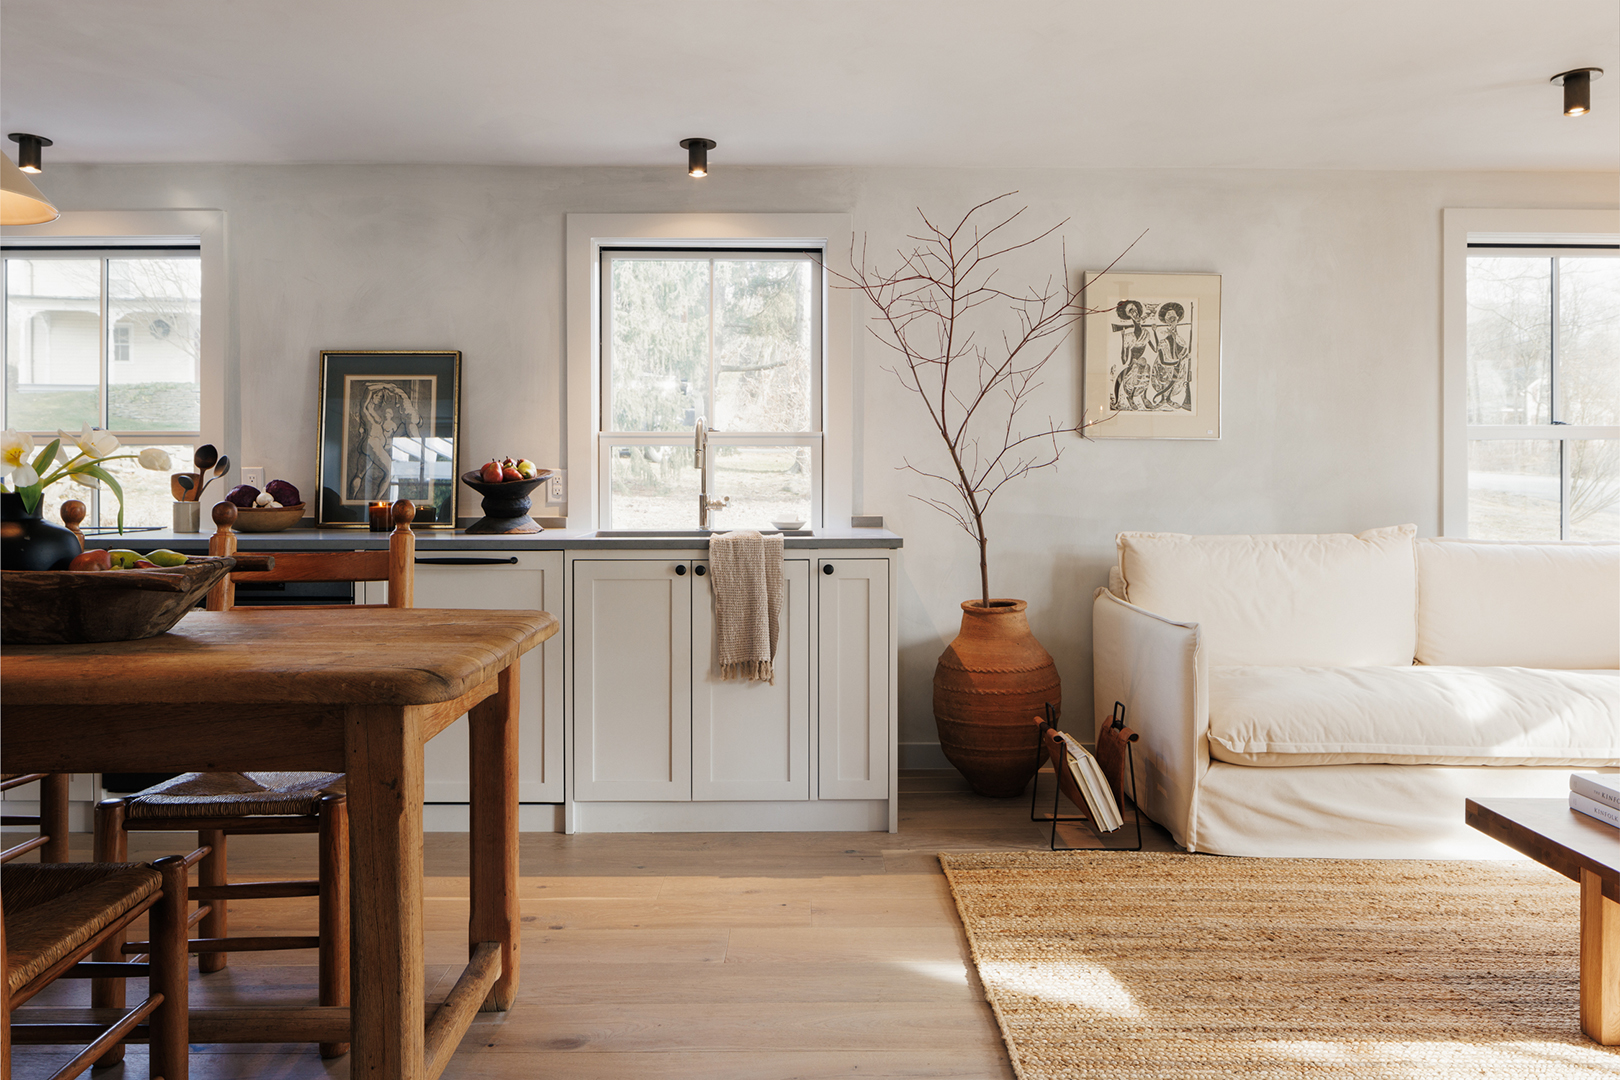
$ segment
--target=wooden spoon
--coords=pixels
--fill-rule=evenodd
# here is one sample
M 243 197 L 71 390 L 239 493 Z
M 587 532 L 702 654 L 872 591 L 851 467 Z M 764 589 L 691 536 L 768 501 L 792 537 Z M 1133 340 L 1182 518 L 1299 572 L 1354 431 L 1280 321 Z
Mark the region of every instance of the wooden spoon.
M 190 501 L 189 492 L 195 487 L 195 483 L 190 473 L 171 474 L 171 489 L 176 501 Z
M 220 458 L 217 464 L 212 471 L 212 476 L 203 482 L 202 490 L 198 491 L 197 500 L 200 501 L 201 496 L 206 487 L 212 483 L 212 479 L 222 477 L 229 471 L 230 465 L 230 460 L 228 455 Z
M 203 444 L 194 450 L 194 467 L 198 473 L 204 473 L 215 465 L 219 457 L 217 449 L 213 444 Z

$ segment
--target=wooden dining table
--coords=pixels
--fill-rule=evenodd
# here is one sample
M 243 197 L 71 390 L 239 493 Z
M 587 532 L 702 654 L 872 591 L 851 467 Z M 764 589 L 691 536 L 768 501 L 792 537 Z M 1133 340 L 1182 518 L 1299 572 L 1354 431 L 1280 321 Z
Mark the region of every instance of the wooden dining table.
M 9 645 L 0 651 L 0 762 L 6 772 L 346 771 L 350 827 L 352 1007 L 193 1011 L 191 1041 L 351 1041 L 353 1077 L 428 1080 L 439 1076 L 478 1010 L 507 1010 L 518 987 L 517 824 L 518 657 L 558 632 L 556 619 L 546 612 L 442 609 L 249 609 L 190 613 L 167 634 L 138 641 L 65 645 Z M 425 744 L 465 713 L 470 719 L 470 962 L 430 1022 L 425 1018 L 422 835 Z

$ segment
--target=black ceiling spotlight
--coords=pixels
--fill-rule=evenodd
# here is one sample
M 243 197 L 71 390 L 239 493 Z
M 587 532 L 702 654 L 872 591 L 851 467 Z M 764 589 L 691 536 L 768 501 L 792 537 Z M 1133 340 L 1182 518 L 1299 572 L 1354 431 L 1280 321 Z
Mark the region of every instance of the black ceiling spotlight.
M 17 165 L 24 173 L 38 174 L 42 172 L 41 147 L 53 145 L 51 139 L 27 133 L 10 133 L 9 139 L 19 144 L 17 159 Z
M 1550 82 L 1563 85 L 1564 93 L 1563 115 L 1569 117 L 1585 115 L 1590 112 L 1590 83 L 1603 75 L 1603 69 L 1594 67 L 1585 67 L 1564 72 L 1554 76 Z
M 688 150 L 689 156 L 688 172 L 691 177 L 700 178 L 707 176 L 707 152 L 717 146 L 716 142 L 712 140 L 703 138 L 688 138 L 680 141 L 680 146 Z

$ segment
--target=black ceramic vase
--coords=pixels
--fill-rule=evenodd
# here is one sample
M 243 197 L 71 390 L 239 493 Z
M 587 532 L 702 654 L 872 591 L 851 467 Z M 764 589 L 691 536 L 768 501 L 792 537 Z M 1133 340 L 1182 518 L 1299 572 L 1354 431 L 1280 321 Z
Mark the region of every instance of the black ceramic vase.
M 43 520 L 40 516 L 25 509 L 21 495 L 14 492 L 0 493 L 0 570 L 63 570 L 81 551 L 81 545 L 72 532 Z

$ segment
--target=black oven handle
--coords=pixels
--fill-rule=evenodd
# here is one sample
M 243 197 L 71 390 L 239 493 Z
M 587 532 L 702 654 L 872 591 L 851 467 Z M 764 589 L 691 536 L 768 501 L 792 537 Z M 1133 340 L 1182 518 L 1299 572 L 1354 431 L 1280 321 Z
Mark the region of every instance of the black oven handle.
M 519 563 L 519 558 L 515 556 L 502 558 L 498 557 L 439 557 L 417 558 L 413 561 L 418 565 L 443 565 L 466 566 L 499 565 L 515 565 Z

